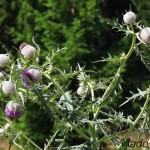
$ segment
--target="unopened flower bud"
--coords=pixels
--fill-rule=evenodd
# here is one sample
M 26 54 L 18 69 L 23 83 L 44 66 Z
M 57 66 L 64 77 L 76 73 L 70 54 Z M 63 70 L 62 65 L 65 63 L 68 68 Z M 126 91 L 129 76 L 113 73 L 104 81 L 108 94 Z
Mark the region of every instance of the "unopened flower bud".
M 19 47 L 20 51 L 27 45 L 29 44 L 25 43 L 22 43 Z
M 31 58 L 35 55 L 37 51 L 36 51 L 35 47 L 32 46 L 26 43 L 22 43 L 19 47 L 20 50 L 22 55 L 25 57 L 23 58 Z
M 2 67 L 2 68 L 7 66 L 9 60 L 9 56 L 6 54 L 0 54 L 0 67 Z
M 41 80 L 42 78 L 40 71 L 36 69 L 31 69 L 27 70 L 23 70 L 24 75 L 30 79 L 33 83 L 35 83 Z M 32 87 L 31 86 L 31 84 L 27 81 L 29 80 L 25 79 L 25 78 L 21 73 L 20 78 L 20 79 L 25 87 L 28 88 Z
M 13 101 L 9 101 L 7 104 L 5 109 L 6 115 L 12 118 L 18 118 L 22 116 L 23 114 L 23 106 L 20 104 Z
M 144 43 L 149 44 L 150 42 L 150 27 L 146 27 L 143 29 L 142 30 L 140 34 L 141 39 Z
M 32 82 L 33 80 L 33 79 L 30 73 L 31 72 L 26 71 L 28 70 L 24 70 L 21 72 L 25 75 L 23 76 L 22 74 L 20 75 L 20 79 L 22 83 L 26 88 L 30 88 L 31 86 L 31 84 L 27 81 L 28 80 L 24 78 L 26 77 L 24 77 L 25 76 L 31 80 Z
M 132 11 L 130 11 L 126 13 L 123 17 L 124 22 L 127 24 L 131 24 L 135 22 L 136 18 L 135 12 L 134 14 Z
M 3 93 L 7 95 L 14 94 L 15 92 L 15 85 L 10 81 L 4 81 L 2 84 L 2 89 Z
M 77 93 L 79 96 L 83 96 L 85 92 L 85 88 L 84 87 L 80 87 L 77 89 Z
M 34 83 L 35 83 L 41 80 L 42 78 L 40 71 L 36 69 L 29 69 L 28 71 L 31 75 Z

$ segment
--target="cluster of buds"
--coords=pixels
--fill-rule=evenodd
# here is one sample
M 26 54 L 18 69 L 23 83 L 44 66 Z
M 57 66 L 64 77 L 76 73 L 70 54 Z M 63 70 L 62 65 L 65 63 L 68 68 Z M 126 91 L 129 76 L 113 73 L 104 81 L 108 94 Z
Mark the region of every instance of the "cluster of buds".
M 139 36 L 140 39 L 139 40 L 146 44 L 150 44 L 150 27 L 147 27 L 143 28 L 140 32 L 140 38 Z M 127 24 L 133 24 L 135 22 L 136 18 L 136 14 L 134 12 L 130 11 L 126 13 L 123 17 L 124 23 Z
M 20 75 L 20 80 L 21 80 L 23 85 L 27 88 L 30 88 L 31 86 L 31 82 L 34 83 L 36 83 L 42 79 L 42 77 L 40 71 L 34 68 L 27 70 L 23 70 L 21 74 Z M 36 49 L 32 46 L 26 43 L 22 43 L 19 47 L 20 50 L 22 55 L 25 57 L 23 58 L 30 58 L 34 57 L 37 53 Z M 29 80 L 26 79 L 28 78 Z
M 34 68 L 30 68 L 32 69 L 25 70 L 24 69 L 20 75 L 20 79 L 24 87 L 25 86 L 26 88 L 30 88 L 32 83 L 34 83 L 33 84 L 38 82 L 42 79 L 42 75 L 41 75 L 40 71 Z M 23 115 L 23 111 L 24 109 L 23 105 L 14 101 L 9 101 L 6 106 L 5 111 L 6 115 L 10 117 L 11 118 L 18 118 L 22 116 Z M 15 94 L 16 93 L 16 84 L 10 80 L 12 79 L 10 77 L 9 80 L 2 81 L 0 85 L 1 89 L 5 95 L 10 96 Z M 24 57 L 26 59 L 35 58 L 36 53 L 37 55 L 37 50 L 32 46 L 26 43 L 22 43 L 19 47 L 21 53 Z M 8 67 L 8 63 L 10 59 L 8 54 L 0 54 L 0 68 Z M 0 79 L 5 79 L 4 77 L 4 73 L 2 72 L 0 72 Z

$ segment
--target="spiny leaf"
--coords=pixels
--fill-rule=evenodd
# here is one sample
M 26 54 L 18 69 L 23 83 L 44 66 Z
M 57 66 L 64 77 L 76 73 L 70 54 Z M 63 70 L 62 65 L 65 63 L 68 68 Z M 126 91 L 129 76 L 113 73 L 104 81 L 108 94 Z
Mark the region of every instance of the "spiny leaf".
M 143 63 L 150 72 L 150 66 L 149 57 L 148 57 L 146 53 L 145 55 L 145 51 L 140 49 L 138 45 L 135 45 L 135 49 L 134 49 L 138 57 L 139 55 L 140 57 L 140 58 Z M 150 51 L 150 47 L 149 50 L 147 51 Z
M 143 91 L 142 92 L 139 88 L 138 91 L 140 93 L 135 94 L 132 92 L 133 95 L 131 97 L 127 97 L 127 100 L 118 107 L 120 107 L 132 100 L 135 100 L 136 98 L 140 98 L 139 99 L 143 97 L 148 94 L 149 94 L 149 90 Z M 130 91 L 130 93 L 131 93 L 131 92 Z
M 118 20 L 113 21 L 107 18 L 103 18 L 102 16 L 98 16 L 100 17 L 100 20 L 102 23 L 106 23 L 112 26 L 113 29 L 117 29 L 119 31 L 125 32 L 126 35 L 130 34 L 128 33 L 132 33 L 132 31 L 125 25 L 121 25 L 118 21 Z

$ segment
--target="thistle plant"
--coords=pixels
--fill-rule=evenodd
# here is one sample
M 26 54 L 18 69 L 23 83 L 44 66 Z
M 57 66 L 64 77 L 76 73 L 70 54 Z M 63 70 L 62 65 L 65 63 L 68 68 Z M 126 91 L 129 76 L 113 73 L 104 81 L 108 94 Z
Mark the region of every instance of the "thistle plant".
M 138 138 L 145 133 L 143 132 L 149 129 L 149 113 L 148 109 L 150 97 L 149 98 L 150 91 L 150 87 L 146 87 L 144 91 L 138 89 L 138 93 L 132 93 L 131 97 L 128 97 L 119 107 L 131 101 L 143 98 L 145 101 L 137 118 L 133 118 L 132 116 L 126 116 L 121 112 L 104 110 L 105 105 L 113 103 L 112 96 L 113 98 L 114 93 L 117 97 L 119 93 L 118 88 L 122 89 L 121 85 L 122 83 L 122 74 L 128 60 L 133 52 L 137 53 L 148 69 L 149 64 L 144 60 L 143 53 L 140 49 L 140 45 L 143 45 L 149 49 L 150 37 L 150 27 L 144 27 L 141 22 L 136 22 L 136 13 L 129 11 L 123 17 L 123 21 L 121 24 L 117 21 L 112 21 L 108 19 L 100 17 L 101 21 L 112 26 L 112 28 L 124 33 L 125 37 L 131 40 L 131 46 L 127 53 L 123 52 L 116 57 L 109 55 L 109 57 L 95 62 L 108 61 L 119 64 L 118 69 L 114 76 L 102 81 L 98 81 L 92 77 L 95 72 L 86 69 L 78 64 L 76 68 L 65 71 L 63 71 L 55 66 L 54 60 L 57 55 L 66 48 L 58 49 L 47 56 L 43 62 L 40 62 L 40 47 L 33 41 L 34 47 L 26 43 L 21 44 L 18 51 L 18 57 L 16 61 L 7 48 L 3 44 L 3 47 L 6 51 L 7 54 L 0 54 L 0 63 L 1 97 L 3 102 L 7 103 L 4 111 L 6 114 L 6 118 L 1 117 L 6 123 L 5 125 L 0 127 L 0 140 L 3 141 L 8 139 L 11 147 L 12 143 L 21 149 L 28 149 L 18 141 L 23 138 L 27 143 L 30 143 L 33 147 L 33 149 L 45 150 L 54 149 L 67 149 L 72 150 L 77 149 L 100 150 L 103 142 L 111 142 L 115 149 L 124 150 L 129 148 L 127 143 L 131 133 L 136 130 L 139 134 Z M 40 147 L 15 127 L 14 121 L 22 117 L 26 109 L 26 105 L 29 101 L 38 103 L 45 110 L 46 114 L 50 116 L 57 128 L 54 135 L 50 135 L 50 139 L 45 139 L 45 143 L 43 143 L 43 147 Z M 76 90 L 69 89 L 69 84 L 74 78 L 76 78 L 77 88 Z M 71 145 L 69 141 L 76 139 L 77 140 L 82 139 L 78 145 Z M 113 132 L 112 126 L 118 127 L 120 131 Z

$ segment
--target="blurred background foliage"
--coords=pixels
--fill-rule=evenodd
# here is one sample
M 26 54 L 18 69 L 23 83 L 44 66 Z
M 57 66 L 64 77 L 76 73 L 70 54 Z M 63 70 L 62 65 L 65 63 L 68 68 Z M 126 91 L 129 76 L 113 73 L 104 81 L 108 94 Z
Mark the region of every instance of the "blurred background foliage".
M 122 33 L 117 33 L 111 29 L 111 26 L 101 23 L 99 16 L 101 16 L 112 19 L 118 18 L 121 23 L 122 21 L 123 14 L 131 8 L 137 15 L 137 20 L 142 20 L 145 26 L 149 26 L 150 6 L 150 0 L 145 0 L 141 1 L 137 0 L 128 0 L 124 1 L 116 0 L 87 0 L 83 1 L 79 0 L 60 0 L 56 1 L 50 0 L 6 0 L 0 0 L 0 41 L 16 56 L 16 51 L 12 46 L 18 48 L 21 43 L 26 42 L 32 44 L 32 37 L 34 36 L 36 43 L 38 43 L 41 49 L 41 60 L 54 49 L 65 47 L 69 48 L 60 54 L 55 60 L 55 65 L 63 69 L 68 70 L 71 66 L 75 67 L 79 62 L 81 66 L 86 66 L 86 69 L 94 70 L 97 73 L 92 76 L 98 80 L 104 80 L 105 78 L 113 76 L 115 71 L 118 68 L 112 63 L 93 63 L 91 62 L 99 60 L 103 57 L 107 57 L 109 52 L 112 55 L 118 55 L 123 51 L 127 52 L 130 46 L 131 39 L 124 39 Z M 136 116 L 139 110 L 139 106 L 144 102 L 138 101 L 134 103 L 131 102 L 120 108 L 117 107 L 125 100 L 125 97 L 130 96 L 129 90 L 136 92 L 137 91 L 137 87 L 142 89 L 149 84 L 150 78 L 148 71 L 138 57 L 134 53 L 127 64 L 123 76 L 124 83 L 123 84 L 123 91 L 119 97 L 113 97 L 113 102 L 110 106 L 118 110 L 123 111 L 126 115 L 129 114 Z M 27 110 L 24 116 L 17 121 L 17 126 L 28 136 L 42 146 L 47 136 L 47 139 L 52 131 L 53 125 L 50 119 L 37 104 L 32 103 L 27 105 Z M 2 108 L 0 114 L 4 115 L 3 110 L 4 109 L 3 102 L 0 103 Z M 71 88 L 75 91 L 78 85 L 74 83 Z M 4 53 L 4 51 L 1 47 L 0 53 Z M 147 57 L 150 52 L 146 52 Z M 4 123 L 0 120 L 0 124 Z M 109 108 L 109 103 L 107 107 Z

